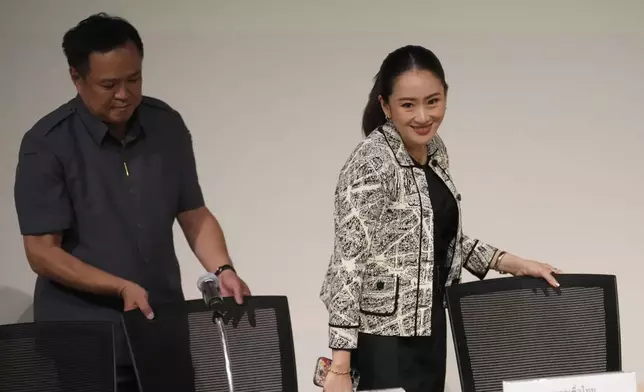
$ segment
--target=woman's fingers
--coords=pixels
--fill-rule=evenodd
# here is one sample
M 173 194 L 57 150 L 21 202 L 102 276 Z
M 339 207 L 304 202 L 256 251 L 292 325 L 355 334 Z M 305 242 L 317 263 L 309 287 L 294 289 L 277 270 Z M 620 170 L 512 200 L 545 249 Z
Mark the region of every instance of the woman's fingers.
M 542 269 L 542 271 L 541 276 L 552 286 L 556 288 L 560 286 L 560 285 L 553 275 L 552 273 L 557 269 L 551 268 L 553 267 L 547 268 L 547 267 Z

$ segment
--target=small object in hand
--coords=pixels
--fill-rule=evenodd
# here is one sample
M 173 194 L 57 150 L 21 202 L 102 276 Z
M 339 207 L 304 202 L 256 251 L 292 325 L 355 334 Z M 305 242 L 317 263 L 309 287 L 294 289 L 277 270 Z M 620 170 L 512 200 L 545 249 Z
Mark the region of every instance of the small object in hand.
M 324 381 L 329 370 L 331 366 L 332 361 L 330 358 L 320 357 L 317 361 L 313 380 L 314 384 L 319 387 L 323 387 Z

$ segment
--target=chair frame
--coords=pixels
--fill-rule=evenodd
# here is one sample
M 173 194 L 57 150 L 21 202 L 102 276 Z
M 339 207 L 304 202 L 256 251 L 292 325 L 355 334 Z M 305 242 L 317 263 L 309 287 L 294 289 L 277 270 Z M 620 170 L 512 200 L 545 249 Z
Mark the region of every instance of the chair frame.
M 607 371 L 622 372 L 620 327 L 619 320 L 619 310 L 616 277 L 612 275 L 586 274 L 563 274 L 555 276 L 561 287 L 555 289 L 544 280 L 531 277 L 507 277 L 457 284 L 446 288 L 446 298 L 462 391 L 467 392 L 475 392 L 475 387 L 467 341 L 460 302 L 462 298 L 472 295 L 526 289 L 535 289 L 543 291 L 545 295 L 558 294 L 567 288 L 578 287 L 598 287 L 603 289 L 604 297 L 603 301 L 606 321 Z

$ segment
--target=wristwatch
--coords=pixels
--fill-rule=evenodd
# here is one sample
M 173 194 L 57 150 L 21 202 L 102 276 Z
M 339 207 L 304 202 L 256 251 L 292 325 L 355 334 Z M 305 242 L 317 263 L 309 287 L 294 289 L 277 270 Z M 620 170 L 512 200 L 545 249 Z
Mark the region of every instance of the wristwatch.
M 227 270 L 231 270 L 236 273 L 236 272 L 233 266 L 229 264 L 225 264 L 217 268 L 217 269 L 214 273 L 217 277 L 223 272 Z

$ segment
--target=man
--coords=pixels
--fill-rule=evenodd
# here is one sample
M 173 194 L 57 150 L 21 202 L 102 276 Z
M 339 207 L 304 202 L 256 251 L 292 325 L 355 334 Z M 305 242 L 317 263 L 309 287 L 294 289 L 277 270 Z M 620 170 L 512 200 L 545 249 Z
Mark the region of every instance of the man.
M 150 303 L 183 301 L 179 266 L 173 243 L 173 222 L 177 219 L 192 250 L 205 269 L 218 275 L 223 295 L 232 296 L 241 304 L 244 295 L 250 295 L 247 285 L 237 276 L 229 257 L 222 231 L 216 219 L 205 206 L 198 178 L 190 134 L 179 113 L 162 101 L 142 96 L 142 71 L 143 45 L 137 30 L 125 20 L 98 13 L 86 19 L 65 34 L 62 45 L 78 95 L 40 120 L 25 134 L 21 144 L 15 182 L 15 202 L 28 263 L 38 275 L 34 297 L 34 320 L 110 320 L 116 324 L 117 372 L 120 390 L 125 390 L 133 375 L 123 332 L 119 325 L 121 312 L 138 308 L 151 320 L 154 316 Z

